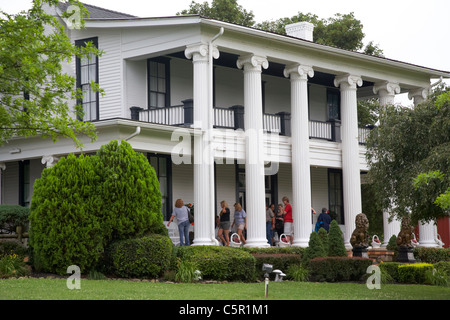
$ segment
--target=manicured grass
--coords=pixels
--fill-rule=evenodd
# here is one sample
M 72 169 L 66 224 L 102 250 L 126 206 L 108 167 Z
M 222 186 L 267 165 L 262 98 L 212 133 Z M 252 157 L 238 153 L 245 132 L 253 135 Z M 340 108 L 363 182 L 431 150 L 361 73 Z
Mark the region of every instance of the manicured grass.
M 69 290 L 66 285 L 66 279 L 46 279 L 27 278 L 23 279 L 0 279 L 0 300 L 7 300 L 264 300 L 264 283 L 197 283 L 193 284 L 175 283 L 157 283 L 142 281 L 108 280 L 91 280 L 81 279 L 81 289 Z M 424 285 L 416 285 L 382 284 L 380 289 L 369 290 L 365 284 L 355 283 L 320 283 L 287 281 L 279 282 L 271 281 L 269 285 L 269 295 L 268 300 L 450 300 L 450 288 Z

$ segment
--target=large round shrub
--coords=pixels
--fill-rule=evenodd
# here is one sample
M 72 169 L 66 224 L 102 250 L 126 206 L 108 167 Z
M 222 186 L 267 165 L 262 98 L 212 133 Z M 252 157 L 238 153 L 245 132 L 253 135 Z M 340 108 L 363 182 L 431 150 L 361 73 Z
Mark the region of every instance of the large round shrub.
M 95 268 L 106 246 L 115 239 L 125 239 L 151 233 L 168 233 L 163 224 L 161 209 L 161 195 L 157 178 L 153 168 L 142 154 L 134 152 L 127 142 L 113 141 L 99 149 L 97 155 L 76 157 L 72 154 L 62 159 L 52 167 L 44 170 L 40 179 L 35 181 L 30 218 L 31 225 L 30 244 L 33 249 L 34 265 L 44 271 L 65 274 L 68 266 L 77 264 L 83 273 Z
M 43 170 L 41 178 L 36 180 L 32 199 L 30 219 L 31 226 L 30 231 L 30 245 L 33 250 L 33 256 L 35 267 L 44 271 L 65 274 L 68 266 L 75 264 L 83 270 L 92 266 L 97 262 L 100 253 L 103 249 L 103 234 L 100 217 L 96 214 L 100 209 L 100 199 L 97 193 L 97 187 L 100 182 L 99 177 L 96 173 L 92 159 L 83 155 L 76 157 L 72 153 L 65 158 L 61 158 L 54 167 Z
M 162 233 L 167 230 L 163 225 L 163 219 L 161 211 L 161 195 L 159 183 L 155 172 L 144 155 L 134 151 L 129 143 L 123 141 L 119 144 L 116 140 L 101 147 L 97 153 L 98 160 L 97 165 L 97 171 L 102 182 L 98 190 L 102 201 L 101 212 L 103 226 L 107 240 L 128 238 L 132 236 L 141 236 L 148 232 Z
M 157 234 L 154 234 L 143 237 L 134 239 L 121 240 L 113 242 L 108 249 L 106 258 L 107 266 L 107 270 L 115 275 L 128 278 L 132 277 L 143 278 L 153 278 L 161 276 L 164 271 L 169 269 L 171 261 L 173 245 L 169 237 Z

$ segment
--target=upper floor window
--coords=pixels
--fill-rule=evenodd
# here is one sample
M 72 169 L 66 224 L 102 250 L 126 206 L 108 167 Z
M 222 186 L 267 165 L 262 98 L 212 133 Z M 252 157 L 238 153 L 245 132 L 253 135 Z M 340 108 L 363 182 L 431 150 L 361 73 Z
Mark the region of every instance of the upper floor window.
M 80 120 L 89 121 L 98 120 L 99 116 L 99 93 L 93 89 L 92 82 L 98 84 L 98 57 L 91 53 L 88 57 L 76 58 L 76 78 L 77 88 L 81 89 L 84 98 L 77 103 L 82 105 L 83 113 L 83 117 L 79 117 Z M 81 47 L 86 46 L 86 43 L 92 42 L 93 46 L 98 47 L 98 38 L 88 38 L 90 39 L 77 40 L 74 45 Z
M 340 120 L 340 94 L 339 90 L 328 89 L 327 92 L 327 102 L 328 116 L 328 120 Z
M 160 57 L 155 59 L 149 59 L 147 69 L 148 67 L 148 106 L 151 108 L 160 108 L 170 106 L 170 61 L 168 58 L 164 58 Z

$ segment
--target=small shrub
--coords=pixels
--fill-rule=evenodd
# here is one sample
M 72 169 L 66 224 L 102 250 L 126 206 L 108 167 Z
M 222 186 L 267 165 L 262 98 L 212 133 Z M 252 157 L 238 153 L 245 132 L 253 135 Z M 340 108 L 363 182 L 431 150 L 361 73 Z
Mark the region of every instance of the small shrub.
M 341 230 L 336 220 L 332 220 L 330 227 L 328 238 L 328 253 L 327 251 L 328 256 L 336 257 L 341 256 L 346 257 L 347 255 L 347 251 L 345 247 L 343 235 Z
M 427 283 L 433 285 L 439 286 L 448 287 L 450 286 L 450 277 L 445 270 L 433 268 L 432 270 L 426 270 L 425 274 L 426 282 Z
M 28 227 L 29 221 L 30 209 L 26 207 L 23 207 L 19 205 L 12 205 L 4 204 L 0 206 L 0 230 L 5 230 L 9 232 L 15 232 L 17 226 L 21 226 L 24 228 Z
M 106 264 L 109 271 L 118 276 L 128 278 L 132 277 L 141 278 L 155 278 L 161 276 L 165 270 L 169 268 L 172 257 L 172 244 L 170 238 L 162 235 L 153 234 L 145 237 L 133 239 L 121 240 L 112 243 L 107 251 Z
M 342 281 L 360 281 L 366 273 L 367 269 L 372 263 L 372 259 L 349 257 L 318 257 L 309 261 L 310 279 L 317 281 L 335 282 Z
M 23 244 L 16 240 L 12 240 L 14 241 L 0 241 L 0 257 L 4 255 L 10 255 L 15 254 L 19 256 L 24 257 L 28 254 L 28 250 Z
M 255 259 L 250 253 L 238 248 L 211 246 L 191 246 L 187 247 L 182 247 L 178 248 L 178 258 L 182 261 L 187 260 L 195 264 L 202 275 L 203 279 L 224 281 L 222 280 L 235 281 L 253 281 L 255 278 Z
M 297 265 L 293 264 L 288 267 L 286 274 L 288 279 L 292 279 L 294 281 L 303 282 L 308 281 L 309 271 L 309 270 L 300 264 Z
M 199 277 L 197 273 L 197 269 L 196 264 L 190 261 L 184 260 L 182 261 L 181 261 L 177 271 L 175 275 L 175 281 L 186 283 L 190 283 L 199 280 Z
M 10 255 L 6 255 L 0 258 L 0 278 L 15 277 L 20 277 L 29 275 L 30 271 L 27 267 L 22 256 L 14 254 Z
M 308 245 L 308 246 L 305 251 L 302 262 L 304 265 L 308 265 L 309 261 L 314 258 L 319 257 L 325 257 L 327 254 L 321 240 L 320 240 L 319 236 L 316 232 L 312 232 L 310 235 L 310 239 Z
M 433 270 L 433 265 L 426 263 L 418 263 L 416 264 L 403 264 L 398 266 L 398 272 L 399 282 L 404 283 L 413 283 L 422 284 L 426 282 L 426 273 Z

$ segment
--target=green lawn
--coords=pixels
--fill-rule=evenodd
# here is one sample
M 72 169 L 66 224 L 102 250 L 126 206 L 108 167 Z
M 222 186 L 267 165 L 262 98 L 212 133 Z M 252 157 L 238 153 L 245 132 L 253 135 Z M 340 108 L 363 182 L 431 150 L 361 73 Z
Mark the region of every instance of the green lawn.
M 109 280 L 91 280 L 81 279 L 81 289 L 69 290 L 66 285 L 66 279 L 45 279 L 28 278 L 24 279 L 0 279 L 0 300 L 138 300 L 264 300 L 264 283 L 226 283 L 218 284 L 198 283 L 194 284 L 172 283 L 158 283 L 139 281 Z M 424 285 L 381 285 L 381 289 L 369 290 L 365 284 L 351 283 L 327 283 L 295 282 L 289 281 L 277 282 L 271 281 L 269 285 L 269 300 L 422 300 L 450 300 L 450 288 Z

